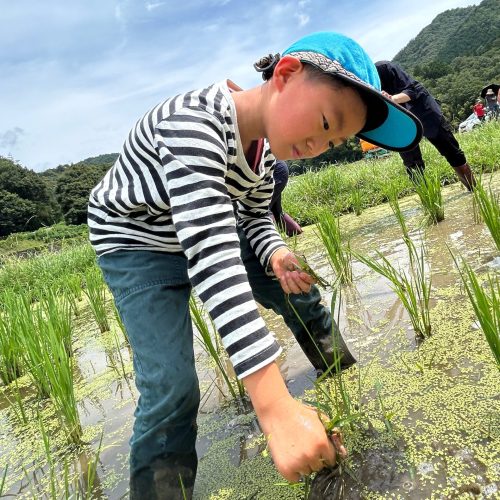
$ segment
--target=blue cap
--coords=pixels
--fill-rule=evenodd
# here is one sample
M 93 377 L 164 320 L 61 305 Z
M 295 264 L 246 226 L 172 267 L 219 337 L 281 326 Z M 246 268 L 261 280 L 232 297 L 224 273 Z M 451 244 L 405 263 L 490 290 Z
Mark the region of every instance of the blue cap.
M 333 32 L 319 32 L 311 34 L 300 39 L 283 52 L 283 55 L 290 55 L 296 57 L 304 63 L 308 63 L 347 82 L 363 94 L 363 99 L 367 104 L 367 120 L 364 127 L 357 136 L 375 145 L 394 151 L 404 151 L 412 149 L 417 145 L 422 136 L 422 126 L 419 120 L 407 110 L 382 94 L 380 80 L 376 67 L 362 47 L 355 41 L 343 35 Z

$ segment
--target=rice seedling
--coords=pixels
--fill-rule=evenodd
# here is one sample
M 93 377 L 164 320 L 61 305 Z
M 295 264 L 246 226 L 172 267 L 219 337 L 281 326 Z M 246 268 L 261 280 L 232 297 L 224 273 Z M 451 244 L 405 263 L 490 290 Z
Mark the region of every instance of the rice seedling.
M 215 363 L 233 399 L 237 400 L 238 398 L 243 399 L 245 395 L 245 390 L 242 382 L 235 377 L 232 381 L 228 373 L 225 365 L 225 361 L 222 357 L 216 344 L 212 339 L 217 335 L 216 330 L 211 320 L 209 325 L 205 318 L 206 316 L 203 306 L 199 305 L 192 295 L 189 303 L 192 320 L 201 337 L 199 340 L 202 347 Z M 220 388 L 218 389 L 224 394 Z
M 125 326 L 122 320 L 118 310 L 114 302 L 113 303 L 113 309 L 116 322 L 118 325 L 123 335 L 125 342 L 129 347 L 130 345 L 130 341 L 127 334 Z
M 72 342 L 72 326 L 71 313 L 72 309 L 70 301 L 67 294 L 63 293 L 57 297 L 51 289 L 47 289 L 37 295 L 41 296 L 41 301 L 39 306 L 47 322 L 51 324 L 55 333 L 62 343 L 69 357 L 73 355 Z
M 392 419 L 394 416 L 395 412 L 389 412 L 386 408 L 382 396 L 382 388 L 383 388 L 381 383 L 377 381 L 375 384 L 375 390 L 377 395 L 377 399 L 383 418 L 384 424 L 387 430 L 392 436 L 394 435 L 392 423 Z
M 45 373 L 46 384 L 49 388 L 49 397 L 56 408 L 69 441 L 76 444 L 81 443 L 82 432 L 74 390 L 73 370 L 74 358 L 68 354 L 67 350 L 58 328 L 58 323 L 52 323 L 51 319 L 46 317 L 42 308 L 35 311 L 36 331 L 38 336 L 42 339 L 39 343 L 41 366 Z
M 86 287 L 84 291 L 89 300 L 89 304 L 95 320 L 102 334 L 110 330 L 109 322 L 107 318 L 106 303 L 106 286 L 103 279 L 101 271 L 98 267 L 94 266 L 85 273 L 85 279 Z
M 324 289 L 330 286 L 330 283 L 317 274 L 309 265 L 304 255 L 301 256 L 296 254 L 296 258 L 299 265 L 295 265 L 296 269 L 304 272 L 308 274 L 315 279 L 317 285 Z
M 356 253 L 355 256 L 372 270 L 382 275 L 390 281 L 392 290 L 396 293 L 409 315 L 412 326 L 416 334 L 425 337 L 431 335 L 430 306 L 431 277 L 426 272 L 426 252 L 423 245 L 418 250 L 409 235 L 407 225 L 394 192 L 389 196 L 389 202 L 403 233 L 403 239 L 407 247 L 409 259 L 409 272 L 395 267 L 381 252 L 375 251 L 379 261 Z
M 361 191 L 358 189 L 354 189 L 351 194 L 351 201 L 353 210 L 356 216 L 357 216 L 361 215 L 363 207 L 363 200 Z
M 497 366 L 500 371 L 500 278 L 496 276 L 487 275 L 485 282 L 481 284 L 476 274 L 471 267 L 466 261 L 462 260 L 462 270 L 452 253 L 452 256 L 458 269 L 467 294 L 496 362 Z
M 374 271 L 382 275 L 390 281 L 392 290 L 396 293 L 409 315 L 412 326 L 416 334 L 425 337 L 429 336 L 431 332 L 430 312 L 429 305 L 430 301 L 431 279 L 427 277 L 425 270 L 425 253 L 422 247 L 418 255 L 415 248 L 409 272 L 397 268 L 389 262 L 387 258 L 379 251 L 376 252 L 379 261 L 357 253 L 355 257 Z
M 0 304 L 4 305 L 0 313 L 0 379 L 6 385 L 8 385 L 19 377 L 22 373 L 22 345 L 15 329 L 12 324 L 12 316 L 13 311 L 11 306 L 15 299 L 14 293 L 5 290 L 0 296 Z
M 436 224 L 444 219 L 444 206 L 442 196 L 441 185 L 440 180 L 436 172 L 431 172 L 425 169 L 424 173 L 417 172 L 414 174 L 415 178 L 415 189 L 419 197 L 430 224 Z
M 498 250 L 500 251 L 500 195 L 494 193 L 490 186 L 488 190 L 483 186 L 482 182 L 477 182 L 474 192 L 474 200 L 478 208 L 482 219 L 488 228 Z
M 3 494 L 3 492 L 6 480 L 8 469 L 8 465 L 6 465 L 3 473 L 2 478 L 0 482 L 0 498 Z
M 329 262 L 332 268 L 336 272 L 337 280 L 342 284 L 349 284 L 353 282 L 352 267 L 352 256 L 349 242 L 344 243 L 341 235 L 339 219 L 326 209 L 317 214 L 317 228 L 321 241 L 326 249 Z

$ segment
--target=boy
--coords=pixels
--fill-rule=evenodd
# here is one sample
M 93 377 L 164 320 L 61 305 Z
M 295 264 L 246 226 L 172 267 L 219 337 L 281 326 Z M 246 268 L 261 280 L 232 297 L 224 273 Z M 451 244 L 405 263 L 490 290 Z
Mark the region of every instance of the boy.
M 243 381 L 279 472 L 290 481 L 335 463 L 335 450 L 315 410 L 298 402 L 289 394 L 275 361 L 281 349 L 259 316 L 241 253 L 232 202 L 236 202 L 239 229 L 266 273 L 261 273 L 270 284 L 275 277 L 284 294 L 308 294 L 314 279 L 296 268 L 297 260 L 282 241 L 269 216 L 269 203 L 273 190 L 273 168 L 275 157 L 283 160 L 316 156 L 355 134 L 385 148 L 400 151 L 415 147 L 421 137 L 421 125 L 414 116 L 382 95 L 375 67 L 361 47 L 354 41 L 338 33 L 320 32 L 303 38 L 287 49 L 282 57 L 274 57 L 262 68 L 266 83 L 244 91 L 228 80 L 168 99 L 147 113 L 132 130 L 116 163 L 91 193 L 89 205 L 89 234 L 133 347 L 137 387 L 140 393 L 131 445 L 131 498 L 182 498 L 179 476 L 189 498 L 192 494 L 197 464 L 195 445 L 199 392 L 194 363 L 191 322 L 188 305 L 192 285 L 204 303 L 217 328 L 238 377 Z

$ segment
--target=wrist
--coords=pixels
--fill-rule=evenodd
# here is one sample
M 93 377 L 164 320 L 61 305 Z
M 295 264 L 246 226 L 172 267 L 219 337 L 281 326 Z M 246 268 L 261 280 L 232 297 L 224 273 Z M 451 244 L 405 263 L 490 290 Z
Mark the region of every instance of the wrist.
M 254 409 L 259 419 L 259 421 L 267 415 L 272 412 L 272 407 L 276 402 L 285 398 L 289 398 L 293 399 L 288 390 L 282 377 L 277 364 L 273 362 L 244 378 L 243 382 L 250 398 Z

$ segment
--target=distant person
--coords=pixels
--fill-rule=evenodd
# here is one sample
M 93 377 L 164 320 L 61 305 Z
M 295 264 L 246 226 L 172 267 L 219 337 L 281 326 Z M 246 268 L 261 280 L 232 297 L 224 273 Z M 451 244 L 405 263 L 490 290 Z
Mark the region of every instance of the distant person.
M 403 106 L 420 119 L 424 129 L 424 135 L 453 168 L 463 185 L 470 191 L 474 188 L 476 181 L 464 154 L 454 136 L 450 125 L 443 115 L 442 110 L 434 98 L 422 84 L 412 78 L 398 64 L 388 61 L 379 61 L 375 64 L 380 77 L 382 90 L 384 94 L 395 102 Z M 413 150 L 399 152 L 411 180 L 416 181 L 416 172 L 424 174 L 425 164 L 418 144 Z
M 276 160 L 273 176 L 275 184 L 273 194 L 270 203 L 270 210 L 279 229 L 289 236 L 297 235 L 303 232 L 299 224 L 289 215 L 283 211 L 281 200 L 282 193 L 288 183 L 289 171 L 287 163 L 281 160 Z
M 480 121 L 484 121 L 485 116 L 486 112 L 484 105 L 481 99 L 477 99 L 475 105 L 471 108 L 473 108 L 473 111 L 476 116 Z
M 493 113 L 493 117 L 497 118 L 499 114 L 499 105 L 497 96 L 493 90 L 493 89 L 489 88 L 486 93 L 485 98 L 486 104 L 489 112 Z

